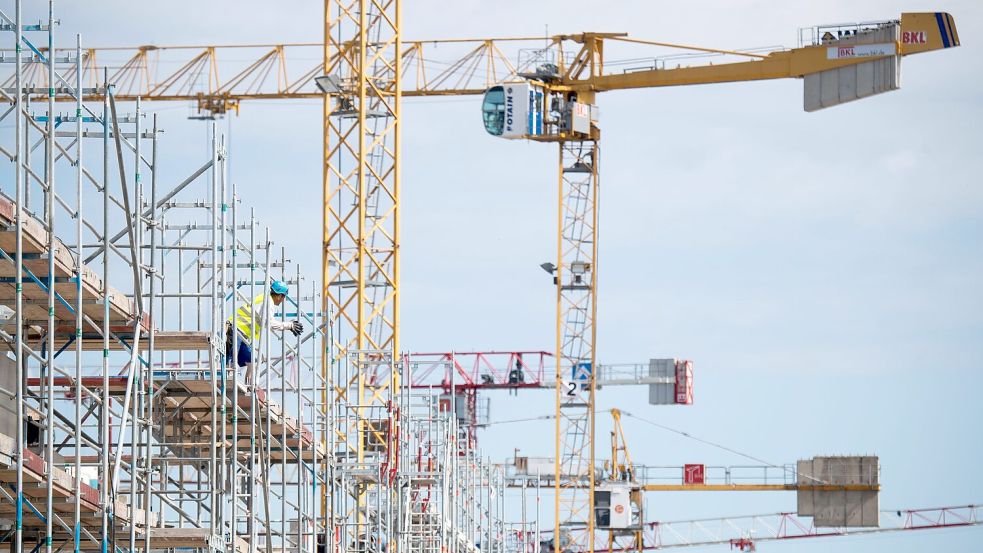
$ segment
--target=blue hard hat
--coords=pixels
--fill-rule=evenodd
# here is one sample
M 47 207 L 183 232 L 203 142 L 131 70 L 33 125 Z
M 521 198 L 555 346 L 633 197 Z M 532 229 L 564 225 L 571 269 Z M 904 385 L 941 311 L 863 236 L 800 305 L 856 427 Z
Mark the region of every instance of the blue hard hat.
M 286 295 L 288 291 L 287 285 L 283 282 L 279 280 L 273 280 L 270 285 L 270 289 L 272 293 L 282 295 Z

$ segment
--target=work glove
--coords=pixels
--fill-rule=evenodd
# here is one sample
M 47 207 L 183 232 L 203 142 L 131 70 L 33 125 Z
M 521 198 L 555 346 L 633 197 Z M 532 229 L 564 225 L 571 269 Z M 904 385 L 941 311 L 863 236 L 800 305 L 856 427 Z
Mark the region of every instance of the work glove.
M 291 323 L 290 331 L 295 337 L 299 337 L 304 329 L 303 324 L 296 320 Z

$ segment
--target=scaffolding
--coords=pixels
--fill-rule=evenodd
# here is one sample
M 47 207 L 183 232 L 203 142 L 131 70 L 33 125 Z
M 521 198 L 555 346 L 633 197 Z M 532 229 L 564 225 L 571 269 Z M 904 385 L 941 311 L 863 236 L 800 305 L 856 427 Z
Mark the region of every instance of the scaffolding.
M 400 535 L 403 542 L 400 550 L 427 553 L 449 552 L 454 553 L 505 553 L 505 472 L 503 466 L 492 464 L 482 457 L 472 438 L 471 419 L 460 406 L 457 390 L 413 389 L 415 364 L 409 355 L 402 355 L 402 365 L 405 375 L 400 411 L 406 414 L 399 451 L 403 468 L 400 472 L 400 501 L 402 506 Z M 453 355 L 445 362 L 454 367 L 456 360 Z
M 0 139 L 0 151 L 9 162 L 0 192 L 0 336 L 10 351 L 0 357 L 0 482 L 0 541 L 15 550 L 127 551 L 182 548 L 240 551 L 314 551 L 320 514 L 318 496 L 327 483 L 326 416 L 319 348 L 324 330 L 318 283 L 305 280 L 260 227 L 255 212 L 242 206 L 228 171 L 228 152 L 214 122 L 208 125 L 210 145 L 179 179 L 162 171 L 158 117 L 145 111 L 138 98 L 123 115 L 107 77 L 97 89 L 82 88 L 83 65 L 88 64 L 78 35 L 74 52 L 51 54 L 57 27 L 52 8 L 40 23 L 24 25 L 20 2 L 15 2 L 11 15 L 1 11 L 2 28 L 15 49 L 13 85 L 0 91 L 7 105 L 0 118 L 11 122 Z M 275 316 L 303 321 L 307 331 L 298 336 L 270 330 L 270 317 L 262 317 L 261 331 L 251 337 L 252 362 L 238 370 L 238 348 L 227 359 L 227 321 L 244 302 L 267 307 L 266 291 L 272 277 L 284 281 L 291 289 Z M 73 109 L 57 112 L 55 100 L 74 99 Z M 101 97 L 101 104 L 81 101 L 85 95 Z
M 260 225 L 255 211 L 242 205 L 229 170 L 229 151 L 215 122 L 196 122 L 209 132 L 199 159 L 167 160 L 159 119 L 137 99 L 121 102 L 108 69 L 97 69 L 77 34 L 75 50 L 53 49 L 57 24 L 50 1 L 45 19 L 27 26 L 19 0 L 0 14 L 0 28 L 15 48 L 13 73 L 0 91 L 5 106 L 0 121 L 14 122 L 0 134 L 0 153 L 9 161 L 0 191 L 0 337 L 9 348 L 0 365 L 0 546 L 15 551 L 134 551 L 167 550 L 365 553 L 414 550 L 423 553 L 506 553 L 505 470 L 482 459 L 473 439 L 473 426 L 456 415 L 454 391 L 411 388 L 413 366 L 392 350 L 338 350 L 337 324 L 316 280 L 307 281 Z M 297 336 L 273 330 L 267 312 L 272 278 L 290 286 L 285 303 L 272 308 L 281 322 L 297 319 L 307 328 Z M 248 338 L 252 360 L 241 367 L 233 323 L 245 304 L 250 326 L 263 329 Z
M 414 389 L 411 384 L 415 365 L 405 353 L 395 359 L 388 351 L 353 351 L 335 366 L 333 381 L 347 383 L 334 389 L 330 419 L 332 460 L 329 479 L 331 551 L 342 553 L 380 553 L 391 550 L 424 553 L 505 553 L 505 468 L 482 459 L 480 451 L 474 448 L 467 420 L 454 408 L 456 396 L 437 389 Z M 385 390 L 385 395 L 365 404 L 353 400 L 370 382 L 376 390 Z M 405 382 L 399 389 L 381 383 L 394 381 Z

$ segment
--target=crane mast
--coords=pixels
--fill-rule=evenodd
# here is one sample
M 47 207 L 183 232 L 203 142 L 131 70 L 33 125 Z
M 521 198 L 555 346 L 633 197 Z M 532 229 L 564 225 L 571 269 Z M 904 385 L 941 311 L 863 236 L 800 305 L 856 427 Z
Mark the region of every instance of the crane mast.
M 322 377 L 330 386 L 323 403 L 334 411 L 331 441 L 337 461 L 352 470 L 377 475 L 370 479 L 339 478 L 341 493 L 330 494 L 322 487 L 321 497 L 323 512 L 330 513 L 326 535 L 348 545 L 380 540 L 392 526 L 399 503 L 391 482 L 396 461 L 392 440 L 398 433 L 398 417 L 393 399 L 400 386 L 397 356 L 399 349 L 399 239 L 401 63 L 400 0 L 325 0 L 323 75 L 344 75 L 344 82 L 335 81 L 323 96 L 323 224 L 322 285 L 323 311 L 333 331 L 324 335 Z M 326 352 L 338 352 L 332 360 Z M 325 343 L 333 335 L 335 344 Z
M 596 140 L 574 140 L 559 142 L 557 259 L 554 275 L 556 294 L 556 375 L 554 491 L 555 495 L 554 530 L 554 553 L 560 553 L 562 536 L 569 536 L 571 547 L 592 551 L 594 530 L 593 499 L 595 485 L 594 452 L 596 380 L 594 376 L 596 332 L 597 241 L 599 148 Z

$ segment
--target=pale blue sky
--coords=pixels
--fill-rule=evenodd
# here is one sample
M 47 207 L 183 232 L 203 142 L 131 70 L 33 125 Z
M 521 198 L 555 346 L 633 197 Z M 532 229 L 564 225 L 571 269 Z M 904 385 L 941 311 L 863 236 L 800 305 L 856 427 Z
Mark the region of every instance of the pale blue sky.
M 609 93 L 602 96 L 602 174 L 598 350 L 602 362 L 630 362 L 671 355 L 695 360 L 696 405 L 683 408 L 650 408 L 643 389 L 601 391 L 600 409 L 615 406 L 778 463 L 824 454 L 870 453 L 881 456 L 884 508 L 927 507 L 983 501 L 980 394 L 983 390 L 983 193 L 981 189 L 983 8 L 979 2 L 822 1 L 559 2 L 403 0 L 406 39 L 527 35 L 586 31 L 626 31 L 635 37 L 724 48 L 795 45 L 797 28 L 823 23 L 897 18 L 902 11 L 947 10 L 954 15 L 964 47 L 904 59 L 901 91 L 816 113 L 803 113 L 800 81 Z M 551 349 L 552 287 L 538 264 L 554 256 L 555 149 L 551 146 L 493 139 L 480 127 L 479 98 L 405 101 L 403 168 L 403 345 L 410 350 Z M 320 107 L 316 102 L 247 105 L 231 122 L 232 172 L 246 204 L 265 206 L 259 216 L 312 274 L 319 263 Z M 320 2 L 133 2 L 119 0 L 58 7 L 64 30 L 80 29 L 88 45 L 309 41 L 320 39 Z M 983 531 L 975 529 L 763 545 L 760 551 L 980 551 Z M 794 510 L 793 495 L 649 496 L 650 519 L 678 519 Z M 652 464 L 743 464 L 743 459 L 627 421 L 636 462 Z M 500 460 L 518 447 L 528 455 L 547 455 L 552 423 L 498 426 L 481 435 L 485 452 Z M 187 107 L 160 106 L 166 134 L 161 155 L 200 157 L 205 140 L 202 125 L 184 120 Z M 517 398 L 494 397 L 492 418 L 548 414 L 552 400 L 546 392 L 530 392 Z M 608 420 L 599 415 L 599 436 L 607 436 Z

